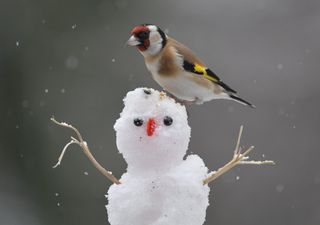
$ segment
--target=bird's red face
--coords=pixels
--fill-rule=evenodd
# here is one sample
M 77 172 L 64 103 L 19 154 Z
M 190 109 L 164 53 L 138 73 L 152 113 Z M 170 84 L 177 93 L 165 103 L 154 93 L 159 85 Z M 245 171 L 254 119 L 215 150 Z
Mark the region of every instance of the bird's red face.
M 148 26 L 146 25 L 141 25 L 134 27 L 131 32 L 132 35 L 128 41 L 127 44 L 131 46 L 137 46 L 140 51 L 145 51 L 149 48 L 150 44 L 150 38 L 149 40 L 150 34 L 150 30 Z

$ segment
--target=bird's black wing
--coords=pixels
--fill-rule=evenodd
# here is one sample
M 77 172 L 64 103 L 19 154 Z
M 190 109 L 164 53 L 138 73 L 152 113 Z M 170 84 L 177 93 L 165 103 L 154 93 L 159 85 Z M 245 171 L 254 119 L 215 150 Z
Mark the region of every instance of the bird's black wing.
M 228 92 L 235 93 L 233 94 L 237 93 L 236 91 L 231 88 L 223 82 L 221 80 L 217 75 L 208 68 L 206 68 L 206 67 L 196 63 L 195 64 L 191 63 L 186 60 L 184 60 L 183 63 L 183 69 L 187 71 L 198 75 L 202 75 L 205 78 L 219 85 L 225 89 Z

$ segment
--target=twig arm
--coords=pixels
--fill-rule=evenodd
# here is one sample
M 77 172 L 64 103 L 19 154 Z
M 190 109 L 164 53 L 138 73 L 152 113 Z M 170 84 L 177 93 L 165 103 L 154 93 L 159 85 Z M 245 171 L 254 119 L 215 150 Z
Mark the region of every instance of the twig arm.
M 56 124 L 60 126 L 68 128 L 74 131 L 79 139 L 72 137 L 70 142 L 66 144 L 61 153 L 57 163 L 53 168 L 55 168 L 60 165 L 66 151 L 68 147 L 72 144 L 78 144 L 81 148 L 84 153 L 92 163 L 99 172 L 100 172 L 112 182 L 116 184 L 120 184 L 120 181 L 109 171 L 108 171 L 103 167 L 101 165 L 94 157 L 91 152 L 86 142 L 84 141 L 82 136 L 80 132 L 74 127 L 64 122 L 59 122 L 53 117 L 50 119 Z
M 249 148 L 243 153 L 241 153 L 241 151 L 240 142 L 243 130 L 243 126 L 241 126 L 240 129 L 237 141 L 236 146 L 233 157 L 229 162 L 222 167 L 217 170 L 218 171 L 213 171 L 207 178 L 202 181 L 204 185 L 208 184 L 216 179 L 233 168 L 234 167 L 241 164 L 262 165 L 266 164 L 273 165 L 275 164 L 275 162 L 271 160 L 259 161 L 253 161 L 255 160 L 248 161 L 249 157 L 247 155 L 254 149 L 254 145 Z
M 101 165 L 94 157 L 91 152 L 86 142 L 84 142 L 80 145 L 83 150 L 83 151 L 85 154 L 93 164 L 98 171 L 100 172 L 111 181 L 116 184 L 120 184 L 120 181 L 113 175 L 111 171 L 108 171 L 103 167 Z

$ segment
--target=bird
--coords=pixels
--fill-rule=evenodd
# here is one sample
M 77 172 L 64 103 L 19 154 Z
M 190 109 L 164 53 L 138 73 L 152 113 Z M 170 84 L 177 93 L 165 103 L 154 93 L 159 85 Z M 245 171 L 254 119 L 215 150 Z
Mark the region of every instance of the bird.
M 201 104 L 216 99 L 225 99 L 232 100 L 255 109 L 254 105 L 238 96 L 236 91 L 226 84 L 199 58 L 188 47 L 169 36 L 158 26 L 151 24 L 142 24 L 134 27 L 131 31 L 131 35 L 126 44 L 130 46 L 136 46 L 141 54 L 143 55 L 146 67 L 152 75 L 153 79 L 167 92 L 171 94 L 174 98 L 184 104 Z

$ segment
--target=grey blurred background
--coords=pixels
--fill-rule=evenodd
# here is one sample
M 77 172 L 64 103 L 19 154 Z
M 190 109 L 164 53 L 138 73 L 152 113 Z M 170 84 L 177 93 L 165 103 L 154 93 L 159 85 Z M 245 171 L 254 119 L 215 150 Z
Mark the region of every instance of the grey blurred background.
M 123 47 L 132 27 L 141 23 L 155 23 L 199 54 L 224 81 L 239 92 L 241 96 L 257 105 L 257 109 L 253 110 L 231 101 L 215 101 L 199 106 L 188 107 L 192 135 L 189 151 L 200 155 L 210 169 L 216 169 L 231 158 L 240 124 L 245 125 L 243 144 L 257 146 L 251 158 L 260 159 L 272 159 L 277 162 L 277 166 L 241 166 L 228 173 L 211 185 L 210 206 L 207 211 L 207 224 L 313 225 L 320 224 L 320 152 L 319 145 L 320 133 L 319 78 L 320 64 L 320 0 L 213 0 L 181 1 L 159 0 L 155 1 L 103 0 L 80 1 L 38 0 L 1 0 L 0 5 L 0 197 L 0 225 L 108 224 L 104 205 L 108 202 L 104 197 L 110 184 L 103 176 L 99 174 L 76 146 L 72 146 L 59 169 L 52 169 L 63 147 L 69 140 L 71 132 L 52 124 L 49 119 L 52 114 L 59 120 L 67 121 L 79 128 L 99 161 L 119 178 L 127 166 L 116 148 L 113 125 L 123 107 L 122 100 L 126 92 L 140 86 L 159 88 L 145 68 L 142 57 L 134 48 Z

